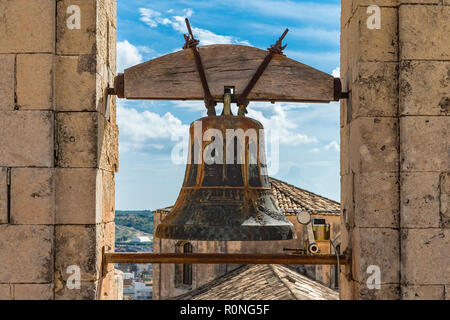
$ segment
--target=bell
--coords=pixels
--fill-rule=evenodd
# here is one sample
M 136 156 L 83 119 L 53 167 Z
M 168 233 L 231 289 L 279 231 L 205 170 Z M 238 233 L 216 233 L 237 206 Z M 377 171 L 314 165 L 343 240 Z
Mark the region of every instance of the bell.
M 220 116 L 208 116 L 193 122 L 190 127 L 190 146 L 187 166 L 183 185 L 175 205 L 164 220 L 158 225 L 155 236 L 160 238 L 173 239 L 215 241 L 243 241 L 286 240 L 295 239 L 294 228 L 278 207 L 273 196 L 268 178 L 265 154 L 263 126 L 258 121 L 242 116 L 234 116 L 227 110 Z

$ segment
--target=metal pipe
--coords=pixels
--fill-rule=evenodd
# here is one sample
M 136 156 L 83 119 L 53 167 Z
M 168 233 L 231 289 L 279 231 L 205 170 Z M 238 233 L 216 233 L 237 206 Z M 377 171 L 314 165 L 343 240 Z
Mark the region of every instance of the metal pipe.
M 179 253 L 131 253 L 122 252 L 118 253 L 104 253 L 104 263 L 122 263 L 126 264 L 131 263 L 151 263 L 174 264 L 286 264 L 309 265 L 337 265 L 338 259 L 336 255 L 308 255 L 286 254 L 233 254 L 199 253 L 189 253 L 185 254 Z M 338 257 L 341 265 L 345 265 L 350 263 L 348 257 L 343 255 Z

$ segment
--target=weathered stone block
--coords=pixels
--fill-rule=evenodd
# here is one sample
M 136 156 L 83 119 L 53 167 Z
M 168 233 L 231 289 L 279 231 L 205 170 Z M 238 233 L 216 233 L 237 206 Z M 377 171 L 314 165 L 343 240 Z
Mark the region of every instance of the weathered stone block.
M 98 114 L 94 112 L 78 113 L 80 112 L 72 112 L 68 113 L 58 113 L 56 117 L 57 139 L 58 144 L 57 165 L 60 167 L 97 167 L 97 162 L 98 148 L 97 144 L 98 138 Z
M 101 270 L 101 264 L 102 256 L 101 245 L 103 241 L 102 225 L 61 225 L 55 227 L 55 277 L 58 277 L 58 281 L 64 285 L 55 285 L 55 293 L 63 289 L 67 280 L 71 273 L 66 273 L 69 266 L 75 265 L 80 268 L 81 276 L 81 280 L 86 281 L 93 281 L 99 278 Z
M 366 173 L 371 172 L 396 172 L 398 169 L 398 126 L 396 118 L 381 117 L 379 118 L 364 118 L 353 119 L 350 130 L 350 165 L 352 170 L 357 173 L 360 172 Z
M 50 284 L 14 284 L 14 300 L 53 300 L 53 286 Z
M 353 227 L 354 225 L 354 200 L 353 196 L 354 186 L 353 187 L 354 179 L 354 174 L 350 174 L 341 176 L 341 211 L 343 223 L 348 226 Z
M 56 110 L 61 111 L 93 111 L 97 110 L 96 99 L 96 75 L 97 60 L 95 55 L 86 54 L 78 56 L 60 56 L 56 58 L 55 94 L 56 98 Z
M 426 286 L 402 286 L 402 299 L 407 300 L 443 300 L 445 295 L 445 289 L 443 285 L 430 285 Z
M 114 77 L 105 64 L 100 67 L 100 73 L 102 74 L 97 74 L 96 95 L 96 103 L 98 111 L 106 118 L 106 112 L 107 114 L 106 105 L 106 98 L 108 97 L 110 105 L 110 109 L 109 114 L 110 118 L 105 120 L 111 120 L 111 114 L 115 111 L 115 107 L 114 103 L 116 98 L 113 94 L 108 96 L 105 94 L 108 87 L 113 87 Z M 113 122 L 115 121 L 110 121 Z
M 102 218 L 102 193 L 101 184 L 102 180 L 101 171 L 94 169 L 83 169 L 57 168 L 56 173 L 56 224 L 95 224 L 101 222 Z
M 101 64 L 107 65 L 109 56 L 109 20 L 106 6 L 105 5 L 105 1 L 102 0 L 98 2 L 97 11 L 97 41 L 98 59 Z
M 340 174 L 342 175 L 346 175 L 350 173 L 350 164 L 349 160 L 350 150 L 349 142 L 350 138 L 350 128 L 348 125 L 340 129 Z
M 0 22 L 0 30 L 3 30 L 0 34 L 0 53 L 33 52 L 44 52 L 48 53 L 53 52 L 55 21 L 55 0 L 20 0 L 8 1 L 0 1 L 0 11 L 2 15 Z
M 8 223 L 8 172 L 7 168 L 0 167 L 0 224 L 4 223 Z
M 401 168 L 405 171 L 447 171 L 449 167 L 448 144 L 449 139 L 448 130 L 449 122 L 446 117 L 434 117 L 411 116 L 407 117 L 401 117 L 400 122 L 401 156 Z
M 440 187 L 439 185 L 440 193 L 440 206 L 441 226 L 443 228 L 449 228 L 450 226 L 450 212 L 449 208 L 450 196 L 450 173 L 446 172 L 447 173 L 442 173 L 440 177 Z
M 419 59 L 426 59 L 445 60 L 450 58 L 450 43 L 448 40 L 448 34 L 450 34 L 450 27 L 448 23 L 448 18 L 450 15 L 450 6 L 422 5 L 401 5 L 399 11 L 399 20 L 400 56 L 402 60 Z
M 116 48 L 116 1 L 108 0 L 101 0 L 97 2 L 97 46 L 98 58 L 101 64 L 115 73 L 116 69 L 116 51 L 109 48 Z M 106 80 L 109 78 L 103 78 Z
M 340 76 L 341 80 L 345 79 L 347 74 L 349 71 L 349 66 L 351 52 L 350 54 L 349 50 L 349 34 L 350 36 L 349 27 L 347 23 L 349 18 L 346 13 L 344 8 L 346 4 L 342 3 L 341 6 L 341 27 L 340 42 L 341 46 L 340 59 Z M 343 83 L 343 90 L 347 89 L 346 85 L 347 84 Z
M 53 109 L 52 99 L 53 95 L 52 88 L 53 56 L 49 54 L 26 54 L 17 56 L 17 105 L 22 110 L 49 110 Z
M 58 157 L 57 164 L 60 167 L 95 167 L 104 169 L 110 171 L 117 171 L 118 167 L 118 129 L 117 125 L 110 123 L 100 114 L 93 112 L 79 113 L 81 112 L 72 112 L 70 113 L 58 113 L 56 118 L 57 124 Z
M 57 19 L 58 23 L 57 34 L 58 38 L 57 45 L 57 53 L 62 55 L 75 54 L 96 54 L 97 49 L 96 42 L 97 38 L 96 33 L 96 20 L 97 16 L 96 9 L 96 1 L 74 0 L 63 0 L 58 2 L 57 7 Z M 70 6 L 79 6 L 81 21 L 80 28 L 69 28 L 68 26 L 71 22 L 75 13 L 71 10 Z
M 436 61 L 402 61 L 400 69 L 400 113 L 403 115 L 448 115 L 450 111 L 450 62 Z
M 381 116 L 390 116 L 395 117 L 398 113 L 398 63 L 372 62 L 361 62 L 353 69 L 352 100 L 352 118 L 368 116 L 368 117 Z
M 399 198 L 398 173 L 374 173 L 363 174 L 356 174 L 354 180 L 354 201 L 355 205 L 354 222 L 355 226 L 359 227 L 396 228 L 399 226 L 399 217 L 398 204 Z
M 450 245 L 450 229 L 404 229 L 402 232 L 402 280 L 405 285 L 431 285 L 448 283 L 448 279 L 450 279 L 450 255 L 448 254 Z
M 351 65 L 355 65 L 356 61 L 389 61 L 393 62 L 398 60 L 398 36 L 397 31 L 398 29 L 397 8 L 387 7 L 381 7 L 381 29 L 369 29 L 367 23 L 373 13 L 367 13 L 367 7 L 358 7 L 354 12 L 354 16 L 350 21 L 349 30 L 350 34 L 349 39 L 349 49 Z
M 5 300 L 10 300 L 12 299 L 11 290 L 11 285 L 7 284 L 0 284 L 0 301 Z
M 103 282 L 101 284 L 100 300 L 114 300 L 114 295 L 115 281 L 114 270 L 113 270 L 109 272 L 99 281 Z
M 10 112 L 3 112 L 0 116 L 0 146 L 0 166 L 27 166 L 52 167 L 54 155 L 53 146 L 53 115 L 51 112 L 39 111 L 14 111 Z
M 48 283 L 52 281 L 53 277 L 53 226 L 21 225 L 0 225 L 0 264 L 0 282 L 13 283 Z
M 98 166 L 102 169 L 110 171 L 118 171 L 118 129 L 117 125 L 106 121 L 104 117 L 100 116 L 98 118 L 98 140 L 97 144 L 98 148 L 98 159 L 97 157 Z
M 401 219 L 402 227 L 407 228 L 429 228 L 431 227 L 438 228 L 440 223 L 440 211 L 439 202 L 440 198 L 439 185 L 439 173 L 429 172 L 416 172 L 412 173 L 402 173 L 401 178 Z
M 55 197 L 54 176 L 54 170 L 43 168 L 11 168 L 11 224 L 45 224 L 49 225 L 54 223 L 54 201 Z
M 340 300 L 352 300 L 353 298 L 353 289 L 354 285 L 352 280 L 347 278 L 344 274 L 348 274 L 350 270 L 344 270 L 349 268 L 345 266 L 342 266 L 339 281 L 339 286 Z M 346 273 L 344 272 L 347 271 Z
M 103 223 L 103 240 L 100 244 L 101 246 L 105 246 L 105 252 L 114 252 L 115 242 L 115 223 L 113 222 Z M 110 264 L 108 267 L 109 271 L 113 269 L 113 264 Z
M 437 4 L 442 3 L 442 0 L 396 0 L 401 4 Z M 443 0 L 444 2 L 448 0 Z
M 110 222 L 114 221 L 115 211 L 115 204 L 114 200 L 115 194 L 114 174 L 111 172 L 93 169 L 69 168 L 60 168 L 56 170 L 56 224 L 95 224 L 101 222 Z
M 361 300 L 398 300 L 400 297 L 400 286 L 397 284 L 382 284 L 380 289 L 369 289 L 365 283 L 360 283 L 354 282 L 354 294 L 353 299 Z
M 109 45 L 108 43 L 109 48 L 116 48 L 117 46 L 117 32 L 116 28 L 114 24 L 115 19 L 109 21 L 109 27 L 108 31 L 109 39 Z M 108 65 L 110 69 L 113 73 L 114 74 L 116 73 L 117 65 L 117 61 L 116 50 L 108 50 Z
M 0 70 L 2 70 L 2 75 L 0 78 L 0 111 L 10 111 L 14 110 L 15 102 L 15 87 L 14 89 L 15 82 L 15 56 L 7 54 L 0 54 Z M 1 9 L 1 3 L 0 6 Z
M 102 222 L 110 222 L 114 221 L 115 215 L 115 184 L 114 173 L 106 171 L 102 171 Z
M 353 246 L 352 253 L 353 257 L 352 262 L 352 268 L 354 280 L 365 285 L 368 277 L 372 274 L 367 272 L 369 266 L 379 266 L 381 274 L 381 284 L 393 284 L 400 283 L 400 256 L 399 233 L 396 229 L 382 228 L 355 228 L 353 231 L 352 242 Z
M 403 0 L 352 0 L 347 2 L 353 2 L 353 6 L 354 10 L 359 6 L 361 7 L 361 6 L 365 7 L 373 5 L 382 6 L 396 6 Z
M 55 286 L 55 300 L 96 300 L 98 297 L 98 288 L 97 282 L 93 281 L 82 281 L 81 284 L 80 289 L 70 289 L 65 286 L 57 289 Z

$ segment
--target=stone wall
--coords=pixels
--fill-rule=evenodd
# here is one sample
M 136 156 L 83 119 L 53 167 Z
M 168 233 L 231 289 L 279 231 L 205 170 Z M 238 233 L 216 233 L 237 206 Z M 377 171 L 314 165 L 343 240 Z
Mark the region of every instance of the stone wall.
M 449 187 L 449 154 L 448 137 L 450 94 L 450 47 L 449 36 L 450 0 L 343 0 L 341 22 L 341 77 L 344 89 L 351 92 L 350 99 L 341 101 L 341 203 L 343 224 L 343 248 L 351 251 L 353 259 L 352 267 L 346 268 L 341 276 L 341 294 L 344 299 L 450 299 L 450 242 L 448 201 Z M 368 289 L 367 282 L 372 274 L 367 272 L 370 265 L 379 266 L 381 273 L 381 289 Z M 374 20 L 378 9 L 368 7 L 378 5 L 381 21 L 378 29 Z
M 111 299 L 114 274 L 111 266 L 102 281 L 101 262 L 102 250 L 114 251 L 114 173 L 118 168 L 118 130 L 115 120 L 115 98 L 111 99 L 109 117 L 105 117 L 104 89 L 112 83 L 115 70 L 116 0 L 0 0 L 0 68 L 2 74 L 0 84 L 0 299 Z M 75 279 L 69 266 L 80 267 L 81 289 L 70 289 L 67 282 Z

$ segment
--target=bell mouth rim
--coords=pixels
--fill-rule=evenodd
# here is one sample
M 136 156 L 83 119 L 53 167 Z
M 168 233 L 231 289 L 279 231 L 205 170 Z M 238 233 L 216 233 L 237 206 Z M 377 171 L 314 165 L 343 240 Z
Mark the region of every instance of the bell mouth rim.
M 155 238 L 178 240 L 203 241 L 235 241 L 239 242 L 254 241 L 284 241 L 295 240 L 297 238 L 292 225 L 260 226 L 241 226 L 232 232 L 228 231 L 222 226 L 218 226 L 180 225 L 171 225 L 162 223 L 157 226 L 155 234 Z

